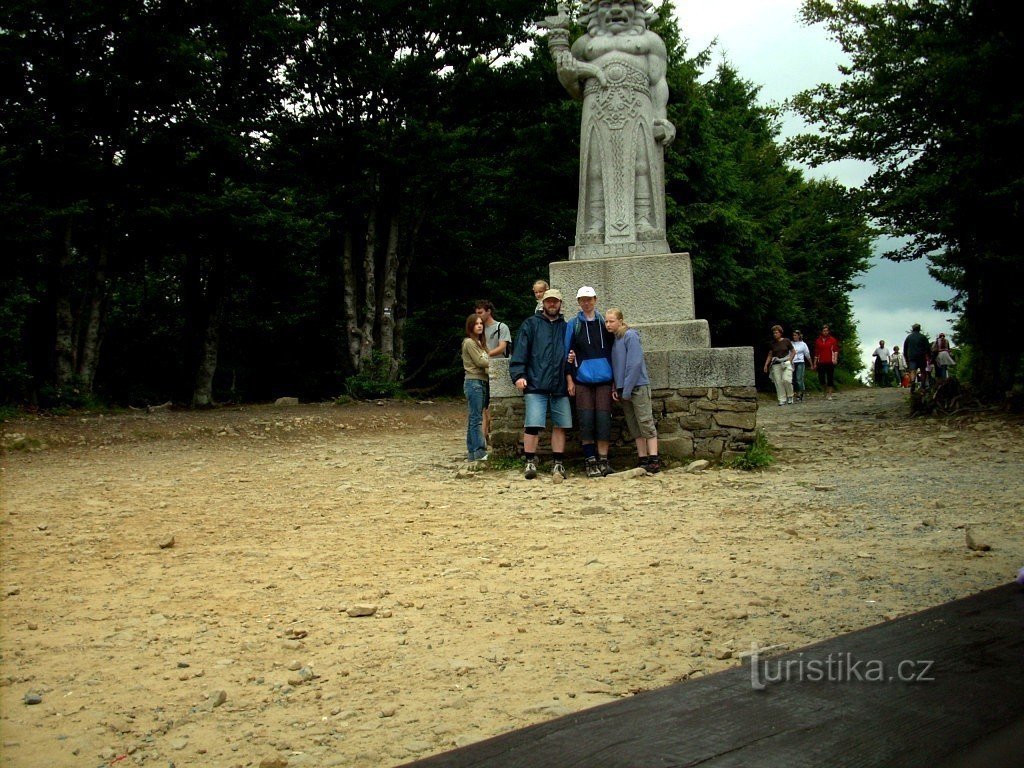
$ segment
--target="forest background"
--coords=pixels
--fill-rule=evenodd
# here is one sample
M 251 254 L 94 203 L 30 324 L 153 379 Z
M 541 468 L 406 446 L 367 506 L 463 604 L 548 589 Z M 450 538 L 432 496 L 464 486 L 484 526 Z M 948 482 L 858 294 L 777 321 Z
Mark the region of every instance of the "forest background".
M 0 167 L 3 261 L 0 288 L 0 397 L 5 402 L 54 405 L 243 402 L 293 395 L 306 399 L 456 391 L 462 376 L 457 347 L 475 298 L 489 298 L 513 331 L 534 307 L 530 284 L 565 254 L 574 230 L 577 185 L 579 106 L 560 89 L 544 44 L 530 46 L 532 22 L 551 10 L 534 0 L 399 3 L 392 0 L 294 0 L 5 2 L 0 24 L 0 64 L 3 68 Z M 858 346 L 848 296 L 868 261 L 879 213 L 859 191 L 802 175 L 779 142 L 779 112 L 757 104 L 757 86 L 726 64 L 708 74 L 709 51 L 689 51 L 667 0 L 654 27 L 669 47 L 670 117 L 679 133 L 666 158 L 669 243 L 692 254 L 698 314 L 709 320 L 715 346 L 752 346 L 761 358 L 773 323 L 813 330 L 826 321 L 851 350 Z M 850 147 L 811 141 L 788 148 L 812 161 Z M 822 99 L 809 92 L 796 106 L 823 124 Z M 842 375 L 852 377 L 863 364 L 855 353 L 841 359 Z M 955 259 L 947 263 L 946 284 L 961 278 Z

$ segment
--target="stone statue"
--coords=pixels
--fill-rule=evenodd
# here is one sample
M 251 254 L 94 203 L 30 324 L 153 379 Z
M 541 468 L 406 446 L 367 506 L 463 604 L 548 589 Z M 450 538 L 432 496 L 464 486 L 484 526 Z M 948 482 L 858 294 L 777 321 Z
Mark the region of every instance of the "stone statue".
M 668 85 L 666 80 L 667 54 L 663 40 L 646 26 L 655 17 L 650 0 L 592 0 L 584 3 L 580 21 L 587 25 L 587 32 L 569 47 L 569 21 L 566 4 L 558 4 L 558 13 L 537 23 L 548 31 L 547 42 L 555 62 L 559 81 L 574 98 L 582 99 L 579 196 L 574 258 L 669 252 L 666 236 L 664 180 L 664 147 L 675 139 L 675 127 L 667 118 Z

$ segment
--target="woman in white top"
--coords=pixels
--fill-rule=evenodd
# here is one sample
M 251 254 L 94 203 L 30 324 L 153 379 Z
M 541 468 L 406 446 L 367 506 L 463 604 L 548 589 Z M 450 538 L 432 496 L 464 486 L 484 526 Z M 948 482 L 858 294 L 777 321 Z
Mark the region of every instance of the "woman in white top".
M 793 347 L 795 354 L 793 360 L 793 384 L 796 401 L 802 402 L 804 398 L 804 392 L 806 391 L 805 378 L 806 367 L 811 358 L 810 349 L 803 340 L 802 332 L 799 330 L 794 330 L 792 334 Z

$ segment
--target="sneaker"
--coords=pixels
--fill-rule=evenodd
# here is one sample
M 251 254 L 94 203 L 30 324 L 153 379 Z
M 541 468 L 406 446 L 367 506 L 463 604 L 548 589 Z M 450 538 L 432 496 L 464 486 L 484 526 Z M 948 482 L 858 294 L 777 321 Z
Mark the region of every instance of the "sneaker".
M 639 457 L 637 465 L 636 464 L 637 468 L 648 469 L 649 457 L 645 456 L 643 457 Z
M 778 402 L 778 405 L 781 407 L 786 405 L 786 401 L 782 401 Z
M 788 398 L 786 402 L 788 403 L 786 404 L 794 404 L 794 399 L 792 398 Z
M 594 478 L 603 477 L 603 474 L 596 458 L 597 457 L 588 457 L 585 462 L 585 466 L 587 477 Z
M 533 479 L 537 477 L 537 468 L 535 460 L 531 460 L 527 459 L 525 466 L 524 477 L 527 479 Z
M 661 470 L 661 464 L 659 458 L 655 457 L 656 458 L 649 458 L 645 468 L 648 472 L 652 474 L 658 474 Z
M 563 463 L 557 461 L 552 464 L 552 475 L 560 475 L 564 479 L 568 476 Z
M 598 459 L 598 465 L 602 476 L 607 476 L 614 473 L 614 470 L 611 468 L 607 457 L 603 457 Z

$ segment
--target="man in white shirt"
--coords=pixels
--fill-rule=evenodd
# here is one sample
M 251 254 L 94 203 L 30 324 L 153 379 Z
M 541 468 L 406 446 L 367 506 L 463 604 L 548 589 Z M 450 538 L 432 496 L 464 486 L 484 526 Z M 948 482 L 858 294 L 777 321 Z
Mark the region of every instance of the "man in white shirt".
M 876 387 L 884 387 L 888 386 L 890 353 L 886 347 L 884 340 L 879 340 L 879 347 L 875 349 L 872 355 L 874 359 L 873 373 L 874 383 Z
M 493 318 L 494 304 L 488 300 L 478 300 L 475 305 L 476 314 L 484 321 L 484 335 L 489 357 L 510 357 L 512 339 L 510 330 L 506 324 Z M 490 420 L 489 405 L 489 385 L 485 393 L 483 416 L 483 429 L 485 438 L 489 437 Z
M 793 347 L 795 354 L 793 360 L 793 383 L 796 402 L 802 402 L 804 398 L 804 393 L 806 390 L 805 379 L 805 375 L 807 364 L 811 359 L 811 353 L 809 348 L 803 340 L 802 332 L 799 330 L 794 330 L 792 334 Z

